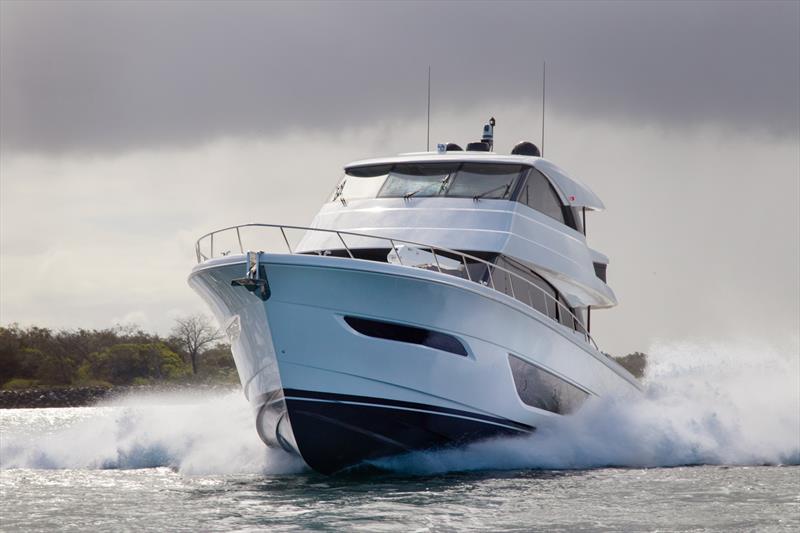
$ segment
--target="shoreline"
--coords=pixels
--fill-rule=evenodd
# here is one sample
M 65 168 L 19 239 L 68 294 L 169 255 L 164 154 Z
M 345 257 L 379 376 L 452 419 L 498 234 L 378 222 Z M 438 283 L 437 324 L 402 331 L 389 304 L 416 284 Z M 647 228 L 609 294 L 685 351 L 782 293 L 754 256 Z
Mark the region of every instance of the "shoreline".
M 91 386 L 81 387 L 60 387 L 12 390 L 0 389 L 0 409 L 53 408 L 80 407 L 94 406 L 101 402 L 133 394 L 146 393 L 210 392 L 214 393 L 241 390 L 241 386 L 234 384 L 158 384 L 156 385 L 139 385 L 104 387 Z

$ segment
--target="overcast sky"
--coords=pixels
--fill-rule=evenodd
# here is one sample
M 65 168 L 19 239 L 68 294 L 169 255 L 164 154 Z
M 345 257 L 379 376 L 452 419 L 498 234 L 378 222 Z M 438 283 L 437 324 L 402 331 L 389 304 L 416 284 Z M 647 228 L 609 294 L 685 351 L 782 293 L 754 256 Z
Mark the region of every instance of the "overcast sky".
M 336 182 L 341 166 L 350 159 L 424 149 L 427 66 L 432 65 L 432 141 L 472 141 L 489 115 L 497 117 L 497 149 L 505 152 L 520 138 L 539 139 L 542 60 L 548 63 L 548 157 L 593 187 L 609 209 L 590 218 L 589 243 L 612 258 L 608 276 L 621 301 L 620 308 L 597 313 L 593 322 L 600 344 L 615 352 L 645 350 L 654 340 L 741 335 L 797 342 L 800 317 L 800 2 L 333 3 L 1 2 L 0 12 L 0 321 L 63 327 L 103 327 L 122 320 L 165 331 L 175 316 L 204 308 L 184 282 L 193 262 L 192 239 L 216 227 L 250 221 L 308 223 Z

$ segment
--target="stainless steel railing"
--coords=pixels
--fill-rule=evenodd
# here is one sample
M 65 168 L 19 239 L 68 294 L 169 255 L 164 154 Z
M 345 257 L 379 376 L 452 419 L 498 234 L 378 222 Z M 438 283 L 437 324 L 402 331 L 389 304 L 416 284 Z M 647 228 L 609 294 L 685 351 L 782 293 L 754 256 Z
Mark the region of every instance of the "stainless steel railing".
M 396 255 L 400 264 L 404 266 L 426 269 L 434 268 L 440 273 L 451 275 L 460 271 L 440 267 L 439 257 L 451 260 L 453 256 L 459 259 L 468 280 L 504 293 L 496 288 L 494 280 L 497 270 L 509 276 L 508 288 L 512 297 L 533 309 L 541 313 L 541 309 L 535 306 L 531 290 L 527 291 L 528 301 L 523 300 L 514 288 L 515 279 L 522 287 L 533 288 L 533 293 L 541 295 L 545 304 L 546 316 L 558 322 L 560 317 L 569 317 L 574 325 L 572 329 L 582 335 L 585 341 L 599 350 L 598 346 L 578 317 L 566 306 L 539 286 L 510 270 L 475 256 L 458 251 L 417 242 L 368 234 L 337 230 L 288 225 L 249 223 L 220 229 L 203 235 L 196 242 L 195 248 L 198 264 L 213 258 L 227 255 L 231 250 L 220 251 L 218 243 L 215 255 L 215 235 L 218 239 L 222 234 L 235 233 L 233 244 L 238 245 L 239 253 L 245 253 L 242 238 L 242 229 L 247 228 L 265 228 L 278 231 L 290 254 L 299 253 L 291 245 L 287 235 L 287 229 L 307 232 L 318 232 L 335 235 L 350 258 L 356 258 L 344 237 L 375 240 L 385 242 Z M 430 252 L 434 260 L 433 265 L 403 265 L 398 245 L 408 245 L 421 250 Z M 487 281 L 480 279 L 473 279 L 469 269 L 469 262 L 482 264 L 486 267 Z M 556 312 L 550 313 L 551 303 Z M 316 250 L 320 254 L 330 250 Z

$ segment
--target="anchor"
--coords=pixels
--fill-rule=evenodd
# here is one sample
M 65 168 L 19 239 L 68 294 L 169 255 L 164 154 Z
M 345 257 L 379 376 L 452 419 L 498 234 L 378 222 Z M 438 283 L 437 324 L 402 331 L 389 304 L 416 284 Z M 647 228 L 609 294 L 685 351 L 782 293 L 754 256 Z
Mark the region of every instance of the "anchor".
M 231 286 L 241 286 L 258 296 L 262 301 L 266 301 L 271 295 L 271 291 L 267 279 L 266 271 L 264 266 L 260 264 L 260 258 L 263 252 L 257 252 L 247 251 L 247 268 L 245 277 L 232 280 Z

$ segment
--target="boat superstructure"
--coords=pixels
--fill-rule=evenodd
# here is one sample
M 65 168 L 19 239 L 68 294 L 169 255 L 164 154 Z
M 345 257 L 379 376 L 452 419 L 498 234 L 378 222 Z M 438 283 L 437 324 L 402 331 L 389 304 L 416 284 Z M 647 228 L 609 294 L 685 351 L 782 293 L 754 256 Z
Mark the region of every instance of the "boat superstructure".
M 308 227 L 267 224 L 237 225 L 204 235 L 197 244 L 198 263 L 188 281 L 212 308 L 229 338 L 244 392 L 255 410 L 257 431 L 265 443 L 299 454 L 314 469 L 328 474 L 377 458 L 416 450 L 449 446 L 500 435 L 525 435 L 549 418 L 573 413 L 591 396 L 638 389 L 636 379 L 598 349 L 589 331 L 591 310 L 616 305 L 614 293 L 606 283 L 607 257 L 586 245 L 585 211 L 603 209 L 603 204 L 591 190 L 539 155 L 534 146 L 524 142 L 510 155 L 496 154 L 471 142 L 466 152 L 444 144 L 435 152 L 358 161 L 347 165 L 337 188 Z

